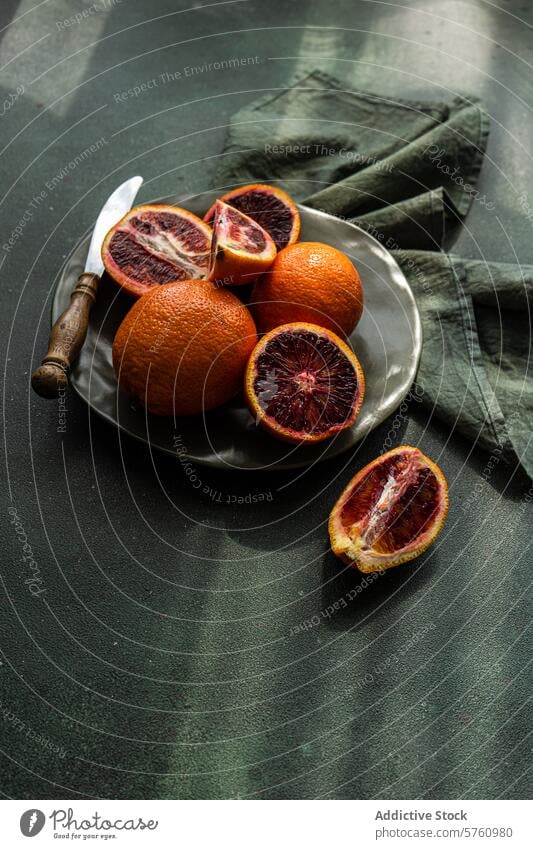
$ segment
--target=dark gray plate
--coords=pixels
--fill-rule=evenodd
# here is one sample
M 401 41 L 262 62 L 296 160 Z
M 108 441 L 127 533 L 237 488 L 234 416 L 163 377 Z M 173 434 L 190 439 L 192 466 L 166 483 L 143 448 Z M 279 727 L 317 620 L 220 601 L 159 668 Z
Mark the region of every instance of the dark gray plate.
M 351 447 L 391 414 L 406 396 L 415 376 L 420 356 L 422 339 L 420 319 L 413 295 L 402 272 L 390 254 L 378 241 L 356 226 L 300 205 L 302 225 L 301 240 L 321 241 L 336 247 L 349 256 L 357 267 L 363 283 L 365 303 L 363 316 L 350 341 L 364 371 L 366 382 L 365 400 L 359 417 L 354 426 L 329 442 L 314 446 L 296 447 L 279 442 L 258 428 L 240 399 L 203 417 L 179 419 L 153 417 L 137 407 L 118 390 L 112 366 L 111 349 L 115 332 L 132 301 L 117 289 L 113 282 L 104 278 L 97 302 L 93 308 L 86 343 L 71 375 L 72 386 L 94 411 L 129 434 L 173 455 L 178 451 L 196 463 L 222 468 L 254 469 L 265 468 L 298 468 L 337 455 Z M 89 239 L 80 243 L 65 266 L 54 295 L 52 316 L 53 322 L 67 305 L 74 284 L 85 263 Z M 202 215 L 215 199 L 215 194 L 206 194 L 178 204 Z M 156 202 L 177 203 L 176 198 L 168 198 Z

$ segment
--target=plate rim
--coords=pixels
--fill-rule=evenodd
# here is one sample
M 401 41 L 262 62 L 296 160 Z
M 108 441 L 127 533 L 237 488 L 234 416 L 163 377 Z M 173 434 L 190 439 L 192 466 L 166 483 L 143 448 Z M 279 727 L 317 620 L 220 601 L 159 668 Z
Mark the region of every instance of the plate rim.
M 395 265 L 395 271 L 403 279 L 408 296 L 412 303 L 414 319 L 413 337 L 416 356 L 413 365 L 411 382 L 393 408 L 380 417 L 353 443 L 340 448 L 335 454 L 325 454 L 309 462 L 302 461 L 274 462 L 263 467 L 251 465 L 234 468 L 225 463 L 186 452 L 180 458 L 188 460 L 200 466 L 227 472 L 289 471 L 308 467 L 315 464 L 320 464 L 346 453 L 380 425 L 401 405 L 407 396 L 418 371 L 423 345 L 423 329 L 417 302 L 408 280 L 391 252 L 369 232 L 355 223 L 301 203 L 297 203 L 298 210 L 311 211 L 315 216 L 346 225 L 360 233 L 374 245 L 389 264 Z M 109 413 L 98 406 L 83 391 L 76 381 L 70 375 L 69 384 L 90 409 L 101 418 L 130 437 L 160 452 L 175 457 L 176 453 L 173 448 L 160 445 L 139 433 L 132 431 Z M 50 311 L 51 327 L 59 314 L 57 307 L 58 293 L 67 265 L 78 249 L 81 243 L 89 237 L 93 228 L 93 224 L 75 244 L 65 259 L 54 288 Z M 190 195 L 179 202 L 185 204 L 194 198 L 210 194 L 211 190 Z M 148 201 L 140 205 L 168 202 L 168 197 Z

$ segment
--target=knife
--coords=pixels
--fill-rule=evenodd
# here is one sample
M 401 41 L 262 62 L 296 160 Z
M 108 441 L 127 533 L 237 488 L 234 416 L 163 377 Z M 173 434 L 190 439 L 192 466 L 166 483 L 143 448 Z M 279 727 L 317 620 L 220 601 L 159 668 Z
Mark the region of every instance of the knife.
M 121 184 L 110 196 L 100 212 L 93 230 L 84 272 L 80 275 L 70 297 L 70 304 L 55 322 L 51 330 L 48 342 L 48 350 L 40 366 L 34 370 L 31 380 L 32 389 L 43 398 L 56 398 L 67 390 L 69 378 L 69 370 L 80 352 L 87 334 L 90 310 L 95 300 L 101 276 L 104 270 L 101 254 L 102 243 L 108 232 L 130 209 L 143 181 L 143 177 L 135 176 Z

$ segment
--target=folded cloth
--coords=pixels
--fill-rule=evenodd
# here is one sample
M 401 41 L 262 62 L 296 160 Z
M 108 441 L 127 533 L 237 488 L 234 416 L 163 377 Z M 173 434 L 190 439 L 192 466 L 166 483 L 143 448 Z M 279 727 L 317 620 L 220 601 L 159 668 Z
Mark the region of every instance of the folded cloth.
M 533 290 L 533 268 L 460 258 L 442 253 L 442 247 L 465 216 L 474 198 L 488 208 L 494 205 L 476 187 L 488 136 L 488 118 L 476 98 L 455 97 L 450 103 L 401 101 L 349 89 L 321 71 L 314 71 L 253 103 L 233 115 L 216 179 L 218 189 L 248 182 L 271 182 L 286 189 L 296 199 L 312 207 L 345 218 L 368 230 L 392 251 L 413 289 L 422 319 L 424 343 L 417 381 L 423 388 L 422 401 L 451 426 L 477 444 L 514 464 L 518 460 L 533 478 L 533 446 L 530 441 L 533 406 L 533 374 L 528 370 L 530 341 L 529 304 Z

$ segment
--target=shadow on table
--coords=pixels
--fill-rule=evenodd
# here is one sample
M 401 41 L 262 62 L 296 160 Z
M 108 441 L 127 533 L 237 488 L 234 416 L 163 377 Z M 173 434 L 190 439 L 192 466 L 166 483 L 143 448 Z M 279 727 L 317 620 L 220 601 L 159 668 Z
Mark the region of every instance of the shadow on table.
M 355 568 L 344 565 L 330 551 L 325 554 L 322 565 L 322 611 L 326 612 L 324 623 L 333 630 L 344 631 L 356 625 L 379 610 L 385 603 L 391 615 L 399 605 L 405 609 L 406 598 L 418 592 L 425 586 L 430 584 L 437 566 L 437 554 L 431 554 L 422 556 L 410 562 L 389 570 L 379 573 L 364 574 Z

